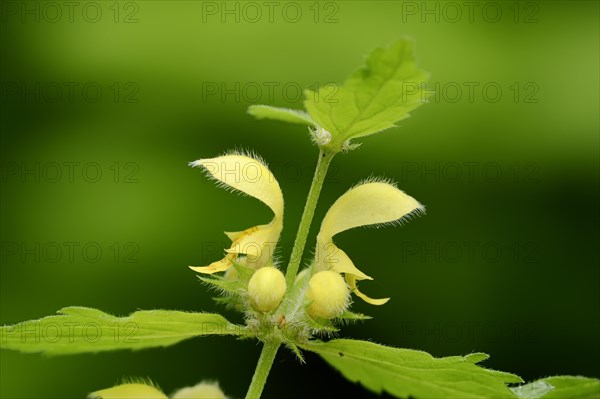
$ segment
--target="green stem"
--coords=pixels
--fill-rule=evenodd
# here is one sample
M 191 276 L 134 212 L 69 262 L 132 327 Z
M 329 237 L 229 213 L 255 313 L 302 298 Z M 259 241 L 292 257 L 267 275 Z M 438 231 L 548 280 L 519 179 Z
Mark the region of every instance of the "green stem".
M 246 395 L 246 399 L 259 399 L 261 395 L 268 376 L 280 344 L 278 341 L 265 343 L 262 350 L 249 388 Z
M 288 290 L 292 287 L 299 267 L 318 200 L 329 166 L 335 153 L 322 150 L 320 150 L 318 162 L 302 216 L 289 263 L 286 274 L 286 279 Z M 259 399 L 262 392 L 280 344 L 280 341 L 272 341 L 264 344 L 258 363 L 249 388 L 246 395 L 246 399 Z
M 321 149 L 316 169 L 302 216 L 292 251 L 289 264 L 286 273 L 286 281 L 288 290 L 293 286 L 301 261 L 314 213 L 323 184 L 330 164 L 335 153 Z

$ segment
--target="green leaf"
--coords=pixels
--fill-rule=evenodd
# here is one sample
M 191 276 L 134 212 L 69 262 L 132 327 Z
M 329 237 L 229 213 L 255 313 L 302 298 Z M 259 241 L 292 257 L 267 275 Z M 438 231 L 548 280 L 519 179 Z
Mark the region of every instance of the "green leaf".
M 329 334 L 338 332 L 340 330 L 332 324 L 330 320 L 326 320 L 322 319 L 318 320 L 313 319 L 307 315 L 303 320 L 306 325 L 313 330 L 313 333 L 322 333 Z
M 519 398 L 526 399 L 585 399 L 600 398 L 600 380 L 592 378 L 577 376 L 557 376 L 541 379 L 518 387 L 510 388 Z
M 303 355 L 301 351 L 298 346 L 290 342 L 286 342 L 285 345 L 288 349 L 289 349 L 295 354 L 297 358 L 300 363 L 305 364 L 305 360 Z
M 234 294 L 242 291 L 245 287 L 240 280 L 231 280 L 218 276 L 212 277 L 208 277 L 198 276 L 199 280 L 210 286 L 214 287 L 221 291 Z
M 363 321 L 372 319 L 372 317 L 370 316 L 359 313 L 357 313 L 346 310 L 340 315 L 335 318 L 336 323 L 337 322 L 339 321 L 344 322 L 350 322 Z
M 352 382 L 358 382 L 367 388 L 377 393 L 386 392 L 400 398 L 516 398 L 515 394 L 507 387 L 506 383 L 523 382 L 518 376 L 509 373 L 497 372 L 480 367 L 474 363 L 484 359 L 483 354 L 474 354 L 465 357 L 459 356 L 436 358 L 425 352 L 414 350 L 389 347 L 365 341 L 338 339 L 327 342 L 312 341 L 301 347 L 317 353 Z
M 430 75 L 417 67 L 412 44 L 409 40 L 400 40 L 388 48 L 376 48 L 366 60 L 366 64 L 351 74 L 337 92 L 332 95 L 330 86 L 321 87 L 317 92 L 305 90 L 305 106 L 311 118 L 331 134 L 331 142 L 325 146 L 339 152 L 344 147 L 347 140 L 369 135 L 395 126 L 395 123 L 408 117 L 410 112 L 426 101 L 425 83 Z
M 211 335 L 242 335 L 242 327 L 229 323 L 225 318 L 218 314 L 160 310 L 138 311 L 127 317 L 116 317 L 95 309 L 83 307 L 68 307 L 60 310 L 57 315 L 45 317 L 40 319 L 27 321 L 13 325 L 0 327 L 0 348 L 30 353 L 40 352 L 50 355 L 59 355 L 127 349 L 136 350 L 153 347 L 165 347 L 193 337 Z
M 245 304 L 245 299 L 247 296 L 247 290 L 248 282 L 255 270 L 243 265 L 233 262 L 233 265 L 237 274 L 235 278 L 216 275 L 212 274 L 211 277 L 197 276 L 201 281 L 217 291 L 221 296 L 212 298 L 219 304 L 225 305 L 226 307 L 237 311 L 244 312 L 246 307 Z
M 316 124 L 307 113 L 303 111 L 264 105 L 253 105 L 248 108 L 248 113 L 258 119 L 268 119 L 280 121 L 295 124 L 302 124 L 312 126 Z
M 248 266 L 239 263 L 234 261 L 232 264 L 238 275 L 238 279 L 242 282 L 244 288 L 247 288 L 249 281 L 256 270 Z

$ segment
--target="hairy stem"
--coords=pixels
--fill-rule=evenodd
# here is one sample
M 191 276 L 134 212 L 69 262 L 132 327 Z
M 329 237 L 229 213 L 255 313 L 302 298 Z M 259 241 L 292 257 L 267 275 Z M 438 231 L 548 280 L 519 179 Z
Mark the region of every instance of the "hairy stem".
M 286 281 L 288 290 L 293 286 L 301 261 L 314 213 L 322 187 L 330 164 L 335 153 L 320 149 L 319 158 L 308 196 L 297 233 L 291 255 L 290 261 L 286 273 Z
M 287 269 L 286 276 L 286 280 L 288 292 L 293 285 L 299 267 L 318 200 L 329 166 L 335 153 L 322 150 L 320 150 L 318 162 L 302 216 L 292 251 L 290 262 Z M 281 341 L 272 341 L 264 344 L 258 363 L 249 388 L 246 395 L 246 399 L 259 399 L 262 392 Z
M 279 347 L 280 343 L 276 341 L 272 342 L 266 342 L 263 347 L 249 388 L 246 395 L 246 399 L 259 399 L 261 395 L 268 376 Z

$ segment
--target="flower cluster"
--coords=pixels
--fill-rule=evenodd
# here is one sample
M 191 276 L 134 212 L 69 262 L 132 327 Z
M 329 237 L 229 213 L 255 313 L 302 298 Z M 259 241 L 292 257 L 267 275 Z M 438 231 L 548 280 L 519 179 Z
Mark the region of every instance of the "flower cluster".
M 286 282 L 286 277 L 279 269 L 274 254 L 283 228 L 284 200 L 280 185 L 263 160 L 254 155 L 236 152 L 213 158 L 194 161 L 189 165 L 202 168 L 221 187 L 254 197 L 269 207 L 273 213 L 273 219 L 268 223 L 248 228 L 242 231 L 225 233 L 232 243 L 224 252 L 224 257 L 205 266 L 189 266 L 199 274 L 202 281 L 217 288 L 222 295 L 216 300 L 244 312 L 249 336 L 254 336 L 265 341 L 275 339 L 286 344 L 303 360 L 297 345 L 306 342 L 316 334 L 336 332 L 335 321 L 347 319 L 355 320 L 369 317 L 349 312 L 352 293 L 371 305 L 384 305 L 390 298 L 374 299 L 359 291 L 357 282 L 373 278 L 358 269 L 348 255 L 334 243 L 333 236 L 356 227 L 399 223 L 424 211 L 424 206 L 387 181 L 371 179 L 360 183 L 338 198 L 325 215 L 317 236 L 314 259 L 295 277 L 290 287 Z M 151 383 L 132 382 L 92 393 L 89 397 L 102 399 L 139 398 L 169 399 L 162 391 Z M 171 399 L 226 399 L 217 384 L 201 383 L 196 386 L 180 390 L 172 395 Z
M 333 237 L 342 232 L 357 227 L 401 222 L 424 211 L 424 206 L 387 181 L 373 179 L 362 182 L 346 192 L 330 207 L 323 220 L 316 240 L 315 257 L 305 269 L 299 273 L 292 287 L 287 287 L 285 278 L 273 256 L 283 227 L 284 200 L 279 184 L 263 160 L 255 156 L 241 153 L 231 153 L 219 157 L 191 162 L 191 166 L 203 168 L 207 175 L 223 187 L 257 198 L 271 209 L 274 215 L 270 223 L 251 227 L 241 232 L 225 233 L 232 243 L 221 260 L 216 261 L 207 266 L 190 266 L 192 270 L 204 274 L 226 273 L 222 276 L 201 277 L 202 281 L 217 286 L 224 295 L 219 300 L 245 312 L 249 326 L 260 329 L 266 325 L 280 324 L 284 320 L 298 330 L 293 336 L 308 339 L 315 332 L 330 331 L 331 322 L 347 313 L 351 302 L 350 293 L 373 305 L 384 305 L 390 298 L 374 299 L 359 291 L 357 282 L 373 279 L 356 267 L 348 255 L 333 242 Z

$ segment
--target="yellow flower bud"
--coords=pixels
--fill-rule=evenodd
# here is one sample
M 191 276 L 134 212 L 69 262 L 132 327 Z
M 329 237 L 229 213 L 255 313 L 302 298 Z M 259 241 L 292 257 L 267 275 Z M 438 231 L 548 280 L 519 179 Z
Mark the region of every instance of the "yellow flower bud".
M 248 285 L 248 292 L 252 307 L 257 310 L 263 312 L 269 312 L 277 308 L 281 302 L 286 290 L 286 281 L 283 273 L 276 268 L 267 266 L 259 269 L 252 275 Z
M 87 398 L 94 399 L 140 399 L 144 398 L 151 399 L 168 399 L 166 395 L 157 388 L 152 385 L 149 385 L 145 383 L 126 383 L 128 384 L 123 384 L 110 388 L 101 390 L 90 394 Z
M 307 292 L 307 298 L 310 302 L 307 309 L 309 315 L 314 318 L 321 319 L 330 319 L 340 315 L 349 306 L 349 290 L 344 280 L 339 273 L 331 270 L 317 272 L 310 280 Z

